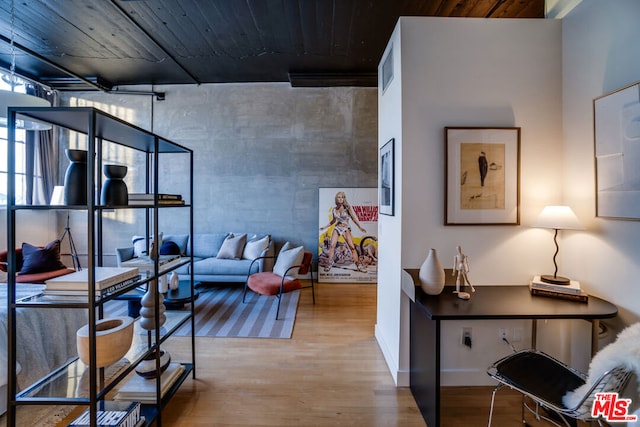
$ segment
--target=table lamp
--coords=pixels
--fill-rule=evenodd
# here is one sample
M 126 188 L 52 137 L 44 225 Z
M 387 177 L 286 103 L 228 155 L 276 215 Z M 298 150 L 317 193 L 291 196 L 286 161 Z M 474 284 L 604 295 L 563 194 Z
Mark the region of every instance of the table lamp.
M 553 275 L 542 275 L 540 279 L 544 282 L 560 285 L 569 285 L 571 279 L 557 275 L 558 267 L 556 261 L 556 257 L 559 251 L 559 247 L 557 241 L 558 230 L 579 230 L 584 228 L 570 207 L 566 206 L 547 206 L 542 210 L 535 223 L 531 226 L 539 228 L 547 228 L 555 230 L 554 238 L 554 242 L 556 249 L 553 259 L 555 270 Z

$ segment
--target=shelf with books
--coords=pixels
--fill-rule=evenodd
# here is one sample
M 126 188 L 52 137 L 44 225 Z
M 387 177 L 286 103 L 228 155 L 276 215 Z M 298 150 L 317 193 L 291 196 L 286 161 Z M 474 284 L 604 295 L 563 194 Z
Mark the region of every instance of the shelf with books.
M 103 282 L 99 275 L 109 262 L 103 251 L 103 236 L 113 224 L 112 217 L 129 213 L 121 210 L 132 209 L 133 214 L 145 216 L 147 237 L 159 238 L 159 212 L 165 208 L 184 207 L 178 214 L 185 217 L 189 236 L 193 235 L 193 151 L 93 107 L 11 107 L 8 111 L 8 162 L 7 248 L 16 248 L 19 217 L 15 212 L 30 210 L 71 210 L 86 214 L 85 228 L 87 239 L 87 266 L 57 283 L 53 281 L 47 284 L 44 292 L 32 298 L 16 299 L 15 263 L 8 267 L 8 340 L 7 427 L 16 427 L 16 408 L 21 405 L 85 405 L 90 418 L 95 421 L 101 404 L 146 356 L 161 354 L 157 350 L 180 326 L 190 321 L 192 333 L 194 326 L 194 312 L 193 303 L 188 311 L 166 311 L 166 323 L 162 324 L 156 315 L 143 331 L 139 321 L 135 321 L 133 342 L 127 354 L 116 364 L 102 368 L 87 365 L 73 357 L 66 363 L 20 391 L 17 385 L 16 330 L 16 311 L 34 308 L 81 308 L 87 310 L 90 354 L 96 354 L 97 323 L 104 317 L 104 303 L 141 285 L 158 293 L 157 281 L 168 273 L 192 261 L 188 258 L 160 268 L 155 264 L 143 272 L 138 269 L 127 277 L 115 279 L 111 283 Z M 16 205 L 16 172 L 19 161 L 15 154 L 15 127 L 17 118 L 28 118 L 51 124 L 59 131 L 60 137 L 50 144 L 61 144 L 60 149 L 79 149 L 87 152 L 86 187 L 86 202 L 72 205 Z M 135 164 L 142 172 L 135 184 L 144 187 L 146 192 L 139 206 L 135 195 L 132 199 L 133 204 L 110 206 L 99 204 L 104 186 L 102 173 L 108 162 L 130 167 Z M 158 188 L 184 187 L 186 183 L 176 184 L 167 171 L 159 171 L 169 163 L 175 166 L 177 160 L 185 165 L 182 169 L 188 176 L 188 189 L 159 195 Z M 151 410 L 146 404 L 143 412 L 147 423 L 162 426 L 162 402 L 158 401 Z M 191 374 L 195 379 L 195 337 L 191 333 L 191 361 L 174 386 L 178 387 Z M 173 387 L 161 401 L 169 400 L 175 391 Z M 71 283 L 72 275 L 85 276 Z M 15 249 L 10 249 L 10 259 L 15 257 Z M 104 153 L 109 153 L 110 159 L 103 158 Z M 191 276 L 191 292 L 194 283 Z

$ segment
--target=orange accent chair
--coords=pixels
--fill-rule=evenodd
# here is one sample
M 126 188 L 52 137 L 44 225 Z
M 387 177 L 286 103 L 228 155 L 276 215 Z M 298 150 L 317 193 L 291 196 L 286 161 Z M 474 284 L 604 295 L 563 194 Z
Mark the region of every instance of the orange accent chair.
M 302 260 L 300 264 L 290 266 L 282 276 L 270 271 L 259 272 L 253 274 L 249 274 L 245 283 L 242 302 L 245 303 L 245 299 L 248 288 L 261 295 L 270 296 L 275 296 L 279 299 L 276 314 L 276 320 L 278 320 L 280 305 L 282 294 L 304 288 L 311 288 L 313 301 L 315 305 L 315 296 L 312 263 L 313 256 L 311 252 L 304 251 Z M 311 286 L 302 286 L 302 282 L 297 276 L 306 274 L 310 272 L 311 280 Z M 253 260 L 249 270 L 252 271 L 253 262 L 263 258 L 276 258 L 274 257 L 260 257 Z

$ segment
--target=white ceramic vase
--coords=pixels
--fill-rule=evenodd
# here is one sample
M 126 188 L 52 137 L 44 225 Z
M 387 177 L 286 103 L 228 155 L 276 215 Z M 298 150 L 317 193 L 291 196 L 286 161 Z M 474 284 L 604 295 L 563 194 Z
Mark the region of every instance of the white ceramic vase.
M 171 290 L 177 290 L 179 287 L 179 276 L 175 271 L 171 274 L 169 286 Z
M 445 282 L 445 274 L 444 269 L 438 257 L 435 249 L 431 248 L 429 251 L 427 256 L 420 268 L 419 274 L 420 284 L 423 291 L 429 295 L 438 295 L 443 291 Z

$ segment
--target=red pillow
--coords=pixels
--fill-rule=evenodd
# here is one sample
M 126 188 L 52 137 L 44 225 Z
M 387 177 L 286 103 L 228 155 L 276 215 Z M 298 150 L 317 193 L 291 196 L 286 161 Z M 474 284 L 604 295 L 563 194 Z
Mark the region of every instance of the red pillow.
M 22 243 L 22 249 L 23 263 L 19 274 L 32 274 L 53 271 L 66 268 L 66 267 L 60 260 L 60 240 L 54 240 L 48 244 L 43 248 L 37 247 L 27 243 Z

